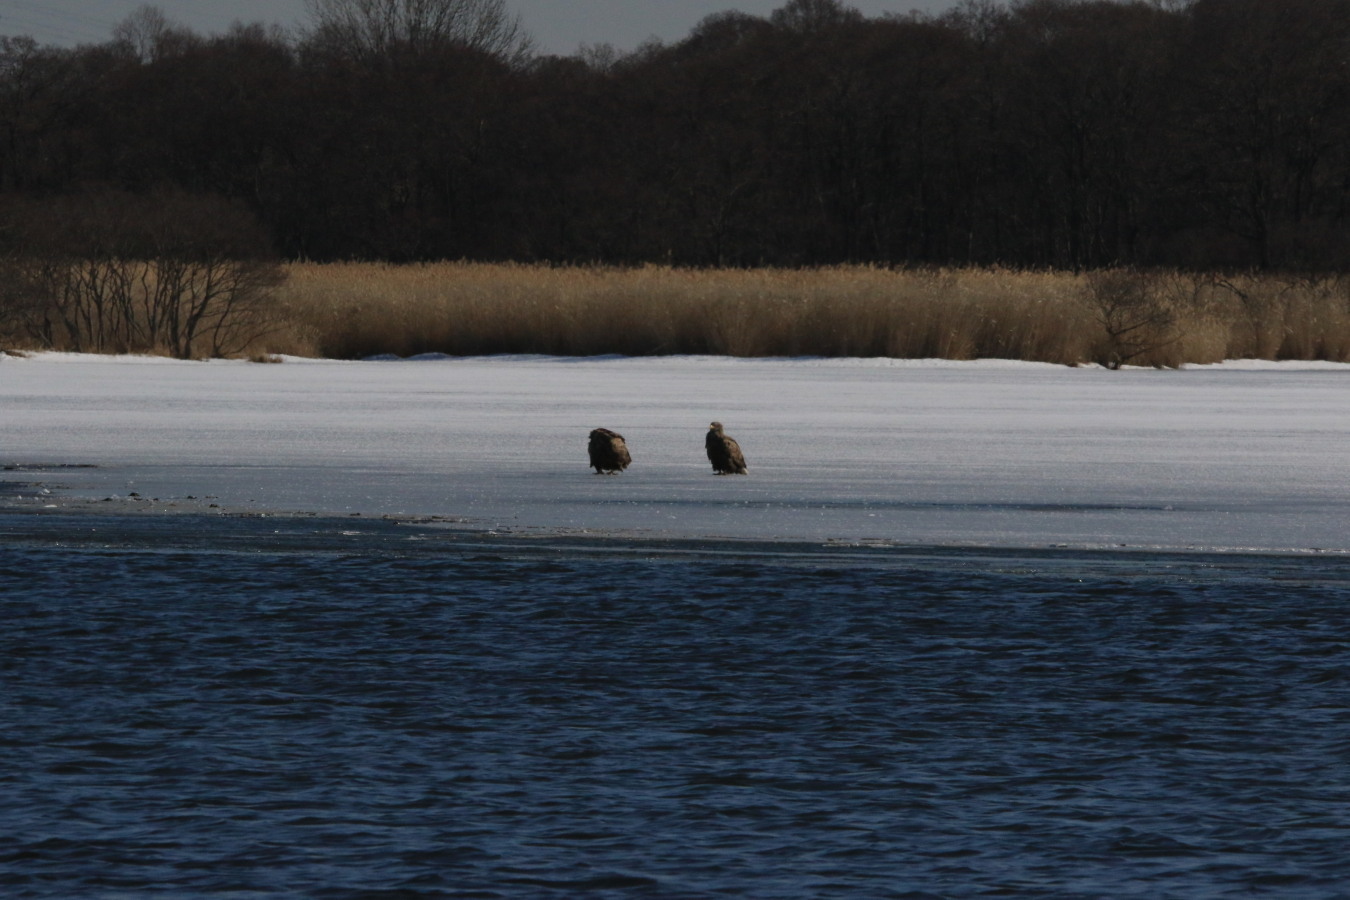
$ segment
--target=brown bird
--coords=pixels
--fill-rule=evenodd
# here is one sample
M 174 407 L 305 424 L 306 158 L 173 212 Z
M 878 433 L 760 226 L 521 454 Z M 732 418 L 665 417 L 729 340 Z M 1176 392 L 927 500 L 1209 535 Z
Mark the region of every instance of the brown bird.
M 612 474 L 626 469 L 631 463 L 631 457 L 622 435 L 605 428 L 598 428 L 590 431 L 588 447 L 590 466 L 595 468 L 597 474 Z
M 716 474 L 720 475 L 731 474 L 747 474 L 746 463 L 740 447 L 734 439 L 724 434 L 722 423 L 714 421 L 710 426 L 705 439 L 705 446 L 708 457 Z

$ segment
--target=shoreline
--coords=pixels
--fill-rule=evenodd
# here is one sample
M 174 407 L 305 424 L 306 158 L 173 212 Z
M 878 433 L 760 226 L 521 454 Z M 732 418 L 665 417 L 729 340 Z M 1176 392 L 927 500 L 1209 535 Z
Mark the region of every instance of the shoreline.
M 8 466 L 0 474 L 0 547 L 102 552 L 172 552 L 327 555 L 420 558 L 471 557 L 505 562 L 544 559 L 640 559 L 651 562 L 762 565 L 825 569 L 846 567 L 962 570 L 977 573 L 1080 575 L 1130 580 L 1142 577 L 1211 580 L 1245 579 L 1350 583 L 1347 551 L 1305 549 L 1066 545 L 1024 546 L 952 542 L 922 543 L 868 539 L 735 538 L 720 536 L 670 536 L 630 531 L 531 526 L 504 528 L 460 516 L 353 513 L 226 507 L 207 497 L 76 496 L 53 482 L 11 477 L 77 467 Z

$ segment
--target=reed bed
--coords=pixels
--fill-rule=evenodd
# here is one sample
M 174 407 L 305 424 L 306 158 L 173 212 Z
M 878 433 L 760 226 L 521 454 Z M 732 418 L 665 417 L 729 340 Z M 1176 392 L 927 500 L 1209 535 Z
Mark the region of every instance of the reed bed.
M 1088 274 L 980 269 L 890 269 L 857 266 L 815 269 L 692 270 L 657 266 L 629 268 L 450 263 L 397 266 L 374 263 L 311 264 L 293 263 L 279 295 L 288 323 L 272 337 L 265 351 L 352 359 L 374 355 L 537 353 L 555 355 L 630 355 L 837 356 L 958 359 L 1006 358 L 1067 364 L 1172 366 L 1237 358 L 1350 360 L 1350 279 L 1338 276 L 1228 276 L 1125 270 Z

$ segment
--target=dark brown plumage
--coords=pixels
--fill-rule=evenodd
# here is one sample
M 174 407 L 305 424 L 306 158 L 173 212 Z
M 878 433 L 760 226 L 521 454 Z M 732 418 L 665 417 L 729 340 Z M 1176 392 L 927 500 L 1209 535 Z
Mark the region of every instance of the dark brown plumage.
M 631 458 L 624 439 L 620 434 L 605 428 L 597 428 L 590 432 L 588 446 L 590 465 L 595 468 L 597 474 L 612 474 L 626 469 L 631 463 Z
M 744 457 L 738 443 L 732 438 L 724 434 L 722 423 L 712 421 L 705 439 L 705 446 L 708 457 L 716 474 L 720 475 L 731 474 L 748 474 Z

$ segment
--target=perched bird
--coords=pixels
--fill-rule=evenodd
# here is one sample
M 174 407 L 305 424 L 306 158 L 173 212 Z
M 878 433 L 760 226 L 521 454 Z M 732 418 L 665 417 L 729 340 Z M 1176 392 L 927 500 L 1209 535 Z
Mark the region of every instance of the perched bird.
M 746 463 L 740 447 L 734 439 L 724 434 L 722 423 L 714 421 L 710 426 L 705 439 L 705 446 L 708 457 L 716 474 L 747 474 Z
M 595 468 L 597 474 L 612 474 L 626 469 L 631 463 L 631 457 L 622 435 L 605 428 L 598 428 L 590 431 L 588 447 L 590 466 Z

